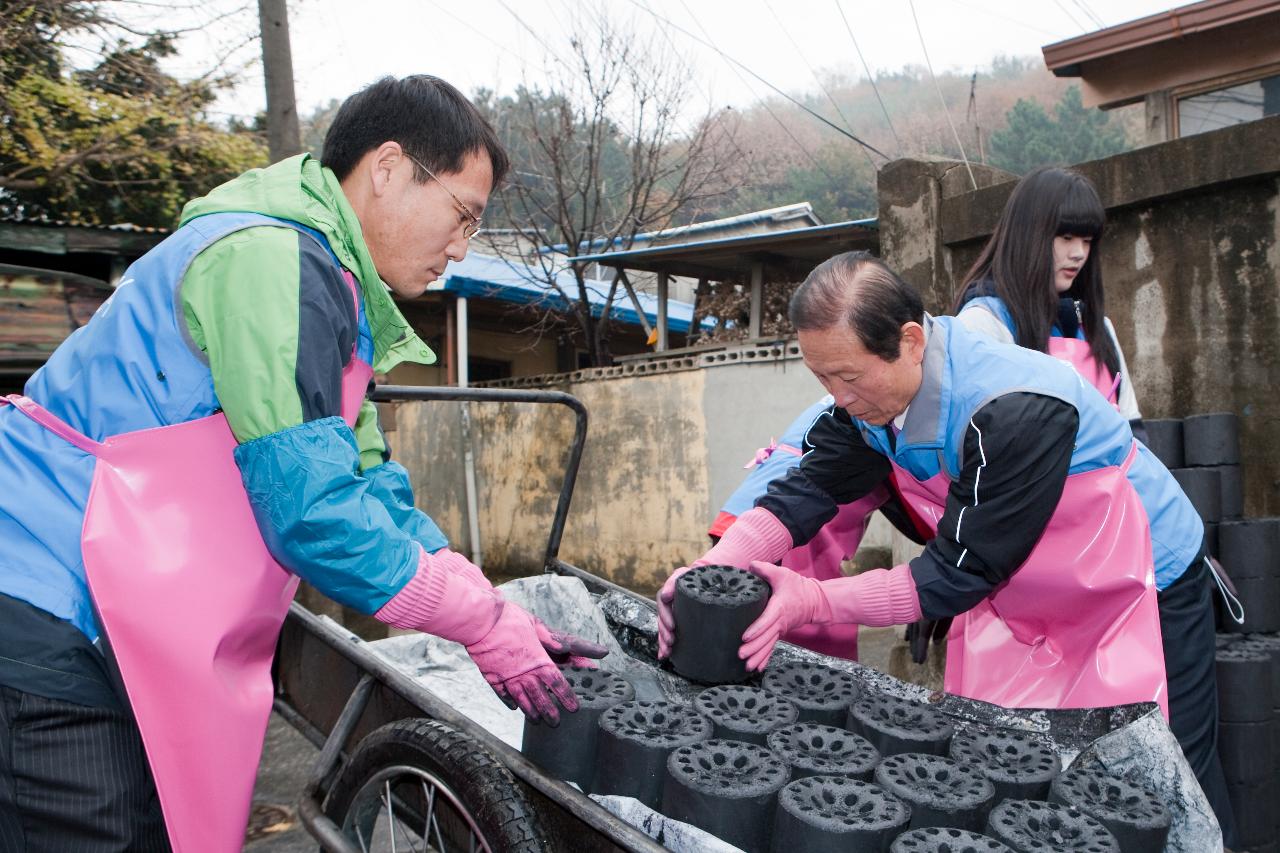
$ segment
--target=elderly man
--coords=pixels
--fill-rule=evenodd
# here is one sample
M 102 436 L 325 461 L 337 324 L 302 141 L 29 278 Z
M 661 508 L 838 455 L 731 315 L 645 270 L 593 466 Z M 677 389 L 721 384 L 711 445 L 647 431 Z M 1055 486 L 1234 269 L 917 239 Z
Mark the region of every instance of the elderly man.
M 244 175 L 186 206 L 179 229 L 130 268 L 113 296 L 0 411 L 0 461 L 7 485 L 0 493 L 0 736 L 0 848 L 7 850 L 194 850 L 240 850 L 271 697 L 269 667 L 278 632 L 299 576 L 336 600 L 395 626 L 430 632 L 462 644 L 501 698 L 552 724 L 577 701 L 550 654 L 581 662 L 604 651 L 559 635 L 501 596 L 416 507 L 406 471 L 389 460 L 374 406 L 366 398 L 373 374 L 405 361 L 434 361 L 390 296 L 415 297 L 465 253 L 493 188 L 509 168 L 492 128 L 455 88 L 431 76 L 381 80 L 344 102 L 328 132 L 320 160 L 302 155 Z
M 790 314 L 807 365 L 836 401 L 808 430 L 801 463 L 775 482 L 696 565 L 714 563 L 752 569 L 774 587 L 766 612 L 745 632 L 739 654 L 752 669 L 763 669 L 779 636 L 805 625 L 852 624 L 883 626 L 953 616 L 945 679 L 947 691 L 1012 707 L 1092 707 L 1146 701 L 1159 703 L 1228 835 L 1232 821 L 1217 753 L 1213 628 L 1201 523 L 1171 475 L 1133 436 L 1127 421 L 1065 362 L 972 333 L 952 318 L 930 318 L 916 292 L 879 261 L 863 253 L 847 253 L 824 262 L 811 273 L 792 298 Z M 911 563 L 820 582 L 774 565 L 790 549 L 805 543 L 844 506 L 865 498 L 888 476 L 913 511 L 937 533 Z M 659 592 L 661 654 L 679 639 L 670 606 L 680 569 Z M 1158 591 L 1151 542 L 1156 536 L 1181 565 L 1159 567 L 1169 582 Z

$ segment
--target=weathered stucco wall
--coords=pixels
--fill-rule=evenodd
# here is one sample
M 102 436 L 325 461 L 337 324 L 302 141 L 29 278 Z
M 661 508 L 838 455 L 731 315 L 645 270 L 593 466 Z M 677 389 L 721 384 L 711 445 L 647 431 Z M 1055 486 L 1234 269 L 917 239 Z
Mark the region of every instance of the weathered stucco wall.
M 1108 310 L 1127 358 L 1144 416 L 1177 417 L 1212 411 L 1234 411 L 1241 417 L 1247 514 L 1280 515 L 1280 373 L 1280 118 L 1270 118 L 1220 131 L 1177 140 L 1075 167 L 1094 182 L 1108 211 L 1108 226 L 1100 249 Z M 1012 180 L 971 191 L 967 183 L 957 183 L 954 163 L 899 161 L 882 170 L 880 181 L 882 243 L 885 259 L 925 293 L 929 311 L 944 310 L 991 230 L 1013 185 Z
M 746 474 L 742 464 L 824 393 L 791 346 L 754 349 L 755 357 L 721 364 L 601 378 L 588 374 L 574 382 L 565 377 L 547 386 L 579 396 L 590 412 L 588 439 L 560 554 L 569 562 L 635 588 L 652 591 L 672 569 L 701 554 L 707 546 L 706 528 L 724 501 Z M 486 570 L 511 573 L 539 571 L 573 427 L 571 412 L 559 406 L 473 404 L 471 408 L 480 510 L 481 542 Z M 396 458 L 410 470 L 419 502 L 458 547 L 468 548 L 459 406 L 452 403 L 398 404 L 389 438 Z M 888 527 L 878 523 L 868 535 L 869 544 L 889 548 Z

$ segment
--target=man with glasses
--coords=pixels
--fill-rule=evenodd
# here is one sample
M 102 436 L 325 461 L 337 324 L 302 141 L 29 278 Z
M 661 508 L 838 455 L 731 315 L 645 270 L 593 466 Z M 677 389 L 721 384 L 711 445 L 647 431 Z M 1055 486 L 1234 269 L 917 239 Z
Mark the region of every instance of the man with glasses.
M 320 159 L 304 154 L 244 175 L 187 204 L 178 230 L 131 267 L 110 300 L 27 382 L 25 394 L 0 402 L 0 541 L 0 850 L 240 849 L 270 701 L 270 654 L 298 577 L 334 599 L 393 626 L 429 632 L 462 644 L 501 699 L 551 725 L 577 701 L 552 659 L 587 665 L 604 650 L 551 630 L 500 595 L 415 504 L 407 472 L 390 458 L 368 392 L 373 371 L 435 360 L 391 299 L 416 297 L 465 255 L 491 191 L 510 167 L 491 127 L 456 89 L 435 77 L 381 80 L 345 101 L 328 132 Z

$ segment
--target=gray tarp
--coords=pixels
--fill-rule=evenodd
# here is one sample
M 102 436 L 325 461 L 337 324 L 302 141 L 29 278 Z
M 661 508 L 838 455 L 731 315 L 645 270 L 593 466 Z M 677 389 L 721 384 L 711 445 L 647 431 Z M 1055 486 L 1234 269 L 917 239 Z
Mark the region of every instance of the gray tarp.
M 809 659 L 849 671 L 868 688 L 923 702 L 933 701 L 961 727 L 1004 728 L 1038 733 L 1055 743 L 1066 764 L 1103 768 L 1156 789 L 1174 814 L 1167 853 L 1204 853 L 1223 849 L 1217 823 L 1177 743 L 1157 709 L 1141 706 L 1081 711 L 1015 711 L 956 697 L 938 695 L 861 666 L 781 643 L 774 659 Z M 701 688 L 653 665 L 657 618 L 652 608 L 626 595 L 593 596 L 577 578 L 543 575 L 511 581 L 499 587 L 506 598 L 529 610 L 555 629 L 566 630 L 607 646 L 611 650 L 600 666 L 627 678 L 635 687 L 637 698 L 689 701 Z M 524 719 L 497 699 L 461 646 L 429 635 L 411 634 L 369 644 L 440 697 L 517 750 L 520 746 Z M 629 797 L 594 797 L 601 805 L 675 851 L 732 853 L 736 848 L 714 839 L 698 829 L 664 817 Z

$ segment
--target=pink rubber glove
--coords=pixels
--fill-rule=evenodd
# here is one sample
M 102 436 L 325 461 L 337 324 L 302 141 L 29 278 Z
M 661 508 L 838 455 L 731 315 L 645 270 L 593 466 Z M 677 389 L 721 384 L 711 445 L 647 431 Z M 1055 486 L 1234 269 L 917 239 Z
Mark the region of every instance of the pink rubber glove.
M 520 607 L 505 601 L 466 558 L 447 548 L 430 554 L 420 550 L 418 570 L 410 581 L 373 615 L 379 620 L 397 627 L 422 631 L 462 644 L 500 699 L 523 710 L 526 716 L 556 725 L 560 719 L 552 695 L 569 711 L 576 711 L 578 706 L 573 691 L 544 648 L 536 620 Z M 560 653 L 566 651 L 566 643 L 543 626 L 546 639 Z
M 466 646 L 467 651 L 499 698 L 518 707 L 528 718 L 554 726 L 559 724 L 559 711 L 553 698 L 567 711 L 576 712 L 579 706 L 571 686 L 543 647 L 535 618 L 517 605 L 505 601 L 501 614 L 491 631 L 479 640 Z
M 543 648 L 557 665 L 597 669 L 596 659 L 605 657 L 609 652 L 607 648 L 566 632 L 553 631 L 537 617 L 533 617 L 538 638 Z
M 756 507 L 740 516 L 717 543 L 701 557 L 688 566 L 677 569 L 669 577 L 657 595 L 658 611 L 658 658 L 663 659 L 669 656 L 675 637 L 675 625 L 672 608 L 678 578 L 692 568 L 704 565 L 728 565 L 747 570 L 752 560 L 778 561 L 793 547 L 790 533 L 780 520 L 766 509 Z
M 539 641 L 556 665 L 586 668 L 597 668 L 596 660 L 609 654 L 607 648 L 591 642 L 570 633 L 554 631 L 537 617 L 533 617 Z M 502 597 L 501 591 L 493 587 L 481 569 L 468 560 L 453 552 L 449 552 L 450 556 L 447 561 L 447 568 L 481 589 L 491 589 L 496 596 Z
M 376 619 L 396 627 L 423 631 L 466 645 L 479 640 L 494 627 L 503 609 L 504 601 L 483 577 L 482 573 L 463 556 L 447 548 L 430 554 L 420 549 L 418 569 L 410 581 L 373 615 Z
M 750 570 L 770 584 L 772 593 L 764 612 L 743 634 L 739 657 L 746 660 L 748 670 L 762 671 L 767 665 L 777 641 L 790 630 L 809 624 L 851 623 L 876 627 L 913 622 L 921 618 L 919 599 L 908 565 L 904 564 L 890 570 L 876 569 L 854 576 L 820 581 L 800 575 L 784 567 L 757 561 L 750 565 Z

